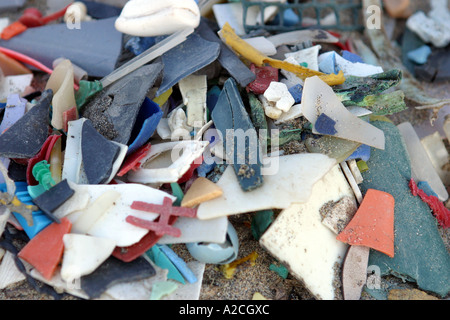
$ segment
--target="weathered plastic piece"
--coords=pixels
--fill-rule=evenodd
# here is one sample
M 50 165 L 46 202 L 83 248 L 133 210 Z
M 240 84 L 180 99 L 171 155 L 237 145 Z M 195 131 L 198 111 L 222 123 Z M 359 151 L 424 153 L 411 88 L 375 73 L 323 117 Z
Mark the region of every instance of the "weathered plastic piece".
M 0 156 L 11 158 L 17 158 L 26 159 L 31 158 L 38 153 L 48 136 L 50 106 L 53 95 L 52 90 L 45 90 L 42 94 L 41 98 L 37 104 L 6 131 L 0 135 Z
M 314 125 L 321 114 L 324 114 L 336 122 L 334 127 L 336 132 L 333 136 L 369 145 L 375 148 L 385 149 L 385 140 L 383 132 L 377 128 L 362 120 L 355 116 L 344 107 L 337 97 L 332 88 L 319 78 L 315 76 L 305 80 L 304 93 L 302 104 L 302 111 L 305 117 Z M 317 129 L 313 128 L 313 133 L 317 133 Z
M 344 300 L 360 300 L 361 295 L 363 288 L 366 284 L 367 280 L 367 271 L 370 249 L 369 247 L 361 246 L 350 246 L 348 250 L 343 264 L 342 271 L 342 291 Z
M 78 183 L 87 183 L 87 180 L 85 176 L 84 170 L 82 167 L 82 154 L 81 149 L 82 129 L 84 122 L 88 120 L 85 118 L 80 118 L 79 120 L 68 122 L 68 130 L 66 144 L 66 148 L 64 158 L 64 164 L 62 172 L 62 179 L 66 179 L 71 182 Z
M 385 121 L 375 121 L 371 123 L 385 132 L 388 147 L 384 151 L 377 149 L 372 150 L 371 157 L 367 164 L 370 169 L 362 173 L 364 180 L 360 186 L 362 193 L 365 194 L 368 189 L 380 190 L 391 194 L 395 200 L 395 220 L 394 224 L 395 236 L 395 254 L 394 259 L 380 252 L 372 250 L 369 259 L 369 265 L 375 265 L 380 267 L 380 275 L 382 276 L 390 274 L 416 282 L 419 288 L 433 292 L 443 297 L 447 295 L 450 289 L 450 258 L 437 228 L 436 219 L 431 215 L 428 206 L 419 198 L 412 195 L 410 191 L 409 184 L 411 177 L 411 166 L 408 153 L 402 137 L 395 124 Z
M 183 276 L 171 260 L 161 249 L 161 245 L 155 244 L 157 245 L 152 246 L 149 250 L 144 253 L 150 260 L 154 262 L 154 264 L 160 268 L 167 270 L 167 279 L 171 279 L 181 283 L 182 284 L 186 284 L 185 278 Z
M 335 280 L 341 275 L 336 275 L 335 270 L 336 266 L 341 266 L 348 246 L 336 239 L 336 234 L 322 223 L 321 208 L 331 201 L 335 202 L 346 196 L 353 197 L 353 193 L 339 167 L 335 165 L 318 181 L 314 184 L 310 197 L 301 203 L 294 203 L 280 213 L 277 218 L 260 238 L 259 243 L 289 270 L 290 274 L 304 283 L 306 288 L 318 299 L 325 300 L 339 299 L 336 293 Z
M 162 55 L 162 62 L 164 66 L 162 82 L 155 96 L 158 96 L 165 92 L 176 84 L 181 80 L 215 61 L 219 56 L 221 48 L 220 44 L 214 41 L 210 41 L 203 39 L 198 33 L 190 34 L 185 41 Z M 182 65 L 179 64 L 180 59 L 184 60 Z
M 233 167 L 238 178 L 242 190 L 249 191 L 259 188 L 263 185 L 263 178 L 261 174 L 261 170 L 262 166 L 260 145 L 256 136 L 256 132 L 244 105 L 235 81 L 234 79 L 230 78 L 225 83 L 218 101 L 211 115 L 217 129 L 221 132 L 228 157 L 232 158 L 233 162 Z M 237 144 L 234 135 L 240 134 L 253 134 L 254 138 L 246 139 L 244 146 L 239 139 Z M 230 129 L 234 129 L 234 133 L 230 138 L 226 132 Z
M 116 17 L 100 20 L 81 22 L 79 30 L 72 30 L 67 28 L 66 24 L 51 24 L 40 27 L 28 29 L 27 31 L 7 41 L 0 41 L 0 46 L 20 52 L 40 62 L 51 69 L 53 61 L 58 58 L 64 57 L 76 65 L 87 71 L 90 76 L 95 77 L 104 77 L 114 71 L 117 60 L 121 51 L 122 41 L 122 34 L 113 28 Z
M 131 262 L 126 263 L 113 257 L 110 257 L 104 262 L 92 273 L 81 278 L 81 287 L 91 299 L 98 298 L 102 293 L 115 284 L 140 280 L 152 277 L 156 274 L 154 267 L 143 256 Z
M 197 260 L 204 263 L 217 264 L 225 264 L 230 263 L 236 259 L 238 255 L 239 251 L 239 241 L 236 230 L 230 222 L 228 222 L 227 234 L 226 241 L 222 243 L 207 243 L 203 242 L 199 243 L 187 243 L 186 246 L 191 255 Z
M 201 128 L 206 122 L 206 113 L 207 79 L 207 75 L 189 75 L 178 82 L 179 89 L 183 99 L 183 102 L 186 107 L 187 121 L 187 125 L 197 128 Z
M 80 113 L 84 117 L 91 120 L 95 129 L 107 139 L 126 145 L 129 141 L 135 122 L 148 91 L 154 84 L 162 70 L 162 65 L 158 63 L 144 66 L 134 71 L 100 92 L 89 102 L 83 107 Z
M 448 193 L 425 150 L 415 130 L 409 122 L 405 122 L 398 125 L 398 128 L 405 141 L 408 152 L 411 160 L 412 176 L 416 181 L 427 181 L 431 187 L 438 195 L 441 201 L 446 201 L 449 197 Z
M 189 282 L 187 283 L 193 283 L 197 282 L 197 279 L 194 273 L 190 270 L 188 266 L 169 246 L 165 245 L 160 245 L 160 248 L 163 253 L 165 253 L 168 258 L 173 262 L 176 267 L 187 281 Z

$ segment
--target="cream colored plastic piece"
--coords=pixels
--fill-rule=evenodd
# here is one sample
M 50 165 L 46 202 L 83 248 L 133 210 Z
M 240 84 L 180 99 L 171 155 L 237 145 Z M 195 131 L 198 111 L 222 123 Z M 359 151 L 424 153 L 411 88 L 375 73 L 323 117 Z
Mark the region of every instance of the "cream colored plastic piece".
M 347 180 L 350 185 L 357 200 L 360 205 L 363 201 L 363 197 L 358 185 L 353 175 L 348 166 L 347 161 L 346 163 L 345 161 L 340 163 L 341 168 Z
M 275 107 L 283 112 L 288 112 L 295 103 L 294 99 L 290 93 L 287 87 L 284 83 L 272 81 L 269 86 L 264 93 L 264 97 L 270 102 L 274 104 Z
M 87 119 L 85 118 L 81 118 L 74 121 L 68 121 L 68 130 L 65 153 L 64 154 L 64 160 L 62 174 L 62 180 L 66 179 L 71 182 L 82 184 L 87 183 L 87 179 L 85 176 L 82 166 L 81 141 L 81 135 L 83 124 Z
M 304 115 L 313 125 L 313 133 L 318 133 L 315 129 L 315 124 L 318 117 L 323 113 L 336 122 L 334 127 L 337 132 L 332 136 L 368 145 L 372 147 L 384 150 L 385 146 L 385 139 L 384 132 L 376 127 L 357 117 L 347 110 L 338 98 L 331 87 L 324 82 L 319 77 L 314 76 L 305 80 L 305 84 L 303 90 L 302 106 Z
M 120 193 L 113 190 L 109 190 L 104 193 L 92 203 L 88 207 L 82 211 L 76 220 L 72 221 L 72 227 L 71 232 L 81 234 L 87 234 L 92 226 L 101 218 L 103 214 L 107 211 L 113 206 L 120 196 Z
M 194 129 L 187 124 L 187 117 L 185 111 L 180 107 L 178 107 L 169 114 L 167 122 L 168 126 L 170 130 L 170 140 L 177 141 L 181 139 L 186 140 L 190 140 L 190 132 Z
M 88 75 L 87 71 L 86 71 L 80 67 L 74 64 L 72 64 L 74 72 L 74 79 L 76 83 L 78 83 L 82 80 L 86 80 L 88 79 Z M 53 69 L 54 69 L 62 62 L 66 60 L 65 58 L 59 58 L 55 60 L 54 60 L 52 66 L 53 64 Z
M 55 182 L 55 183 L 59 183 L 61 181 L 62 173 L 62 160 L 61 143 L 61 138 L 59 138 L 56 142 L 52 149 L 50 156 L 50 169 L 52 177 Z
M 76 106 L 74 86 L 74 69 L 70 60 L 66 59 L 58 64 L 58 65 L 54 70 L 47 83 L 45 89 L 53 89 L 52 110 L 52 117 L 51 124 L 55 129 L 59 130 L 63 129 L 63 113 L 68 110 Z
M 421 142 L 436 171 L 441 179 L 444 185 L 450 185 L 450 173 L 448 164 L 450 159 L 449 154 L 440 134 L 437 130 L 435 133 L 427 136 L 421 139 Z M 443 168 L 446 167 L 447 169 Z
M 288 112 L 282 114 L 275 122 L 275 124 L 277 124 L 284 123 L 289 121 L 294 120 L 302 116 L 303 116 L 302 109 L 302 105 L 300 104 L 294 104 Z
M 296 203 L 283 210 L 260 239 L 260 244 L 278 260 L 283 262 L 293 276 L 300 280 L 316 299 L 327 300 L 337 299 L 335 282 L 339 282 L 340 268 L 348 246 L 336 239 L 336 234 L 323 224 L 320 212 L 320 208 L 329 201 L 337 201 L 346 196 L 353 197 L 353 193 L 337 164 L 321 179 L 314 185 L 311 195 L 305 203 Z
M 283 111 L 275 107 L 274 103 L 270 102 L 264 95 L 258 95 L 258 99 L 260 100 L 265 112 L 265 115 L 270 118 L 276 120 L 281 119 L 279 118 L 283 115 Z
M 358 185 L 362 183 L 363 181 L 363 177 L 357 165 L 357 161 L 355 159 L 351 159 L 353 160 L 346 161 L 349 168 L 355 180 L 355 181 Z
M 207 86 L 207 75 L 191 75 L 179 81 L 178 85 L 182 96 L 184 105 L 186 106 L 187 114 L 187 126 L 194 127 L 198 128 L 203 126 L 206 122 L 206 108 Z
M 120 32 L 134 36 L 145 37 L 150 37 L 171 34 L 186 28 L 196 28 L 200 22 L 200 11 L 197 3 L 193 0 L 155 0 L 151 1 L 145 0 L 129 0 L 123 8 L 123 9 L 115 24 L 116 29 Z
M 314 184 L 319 180 L 336 164 L 335 160 L 321 154 L 297 154 L 263 159 L 265 166 L 262 171 L 264 180 L 263 185 L 259 188 L 250 192 L 245 192 L 239 187 L 239 183 L 233 168 L 230 164 L 216 184 L 223 190 L 222 196 L 203 203 L 198 206 L 197 217 L 203 220 L 243 213 L 252 212 L 269 209 L 286 209 L 293 203 L 300 203 L 308 201 Z
M 15 256 L 7 250 L 2 259 L 0 259 L 0 291 L 11 285 L 17 283 L 26 279 L 24 275 L 17 267 L 15 263 Z
M 130 182 L 141 183 L 170 183 L 177 182 L 189 169 L 192 163 L 200 157 L 209 143 L 205 141 L 193 141 L 176 141 L 152 145 L 150 152 L 141 160 L 142 166 L 134 171 L 129 172 L 127 177 Z M 162 161 L 160 166 L 156 167 L 152 166 L 152 162 L 158 158 L 162 153 L 166 153 L 166 157 L 164 161 Z
M 64 250 L 61 269 L 61 278 L 67 282 L 72 282 L 76 279 L 89 274 L 96 270 L 112 253 L 115 247 L 115 241 L 109 239 L 101 238 L 78 234 L 74 234 L 70 233 L 63 236 Z

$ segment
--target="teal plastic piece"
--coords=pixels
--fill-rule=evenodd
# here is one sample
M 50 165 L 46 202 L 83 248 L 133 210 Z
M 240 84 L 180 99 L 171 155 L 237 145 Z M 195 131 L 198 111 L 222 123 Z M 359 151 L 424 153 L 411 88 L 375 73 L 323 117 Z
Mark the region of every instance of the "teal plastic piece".
M 174 282 L 170 281 L 161 281 L 153 284 L 151 293 L 150 300 L 159 300 L 165 296 L 170 294 L 174 292 L 178 287 L 178 284 Z
M 172 279 L 181 283 L 186 284 L 185 280 L 183 276 L 177 268 L 167 256 L 164 252 L 161 251 L 160 246 L 154 245 L 151 249 L 146 252 L 146 255 L 159 267 L 163 269 L 168 269 L 168 279 Z
M 184 198 L 184 194 L 179 184 L 177 183 L 170 183 L 173 195 L 177 198 L 175 202 L 174 201 L 173 206 L 180 206 L 181 204 L 182 199 Z
M 269 266 L 269 270 L 276 272 L 279 276 L 285 279 L 286 279 L 289 273 L 288 269 L 283 265 L 278 265 L 272 264 Z
M 257 240 L 259 240 L 262 235 L 274 220 L 274 212 L 271 210 L 263 210 L 265 211 L 260 211 L 255 213 L 252 220 L 251 225 L 251 229 L 253 237 Z
M 160 249 L 171 261 L 176 267 L 178 270 L 189 283 L 193 283 L 197 282 L 197 279 L 195 275 L 190 269 L 184 261 L 184 260 L 179 257 L 169 246 L 165 245 L 157 245 Z
M 45 190 L 49 190 L 50 188 L 56 184 L 56 183 L 52 177 L 50 170 L 50 164 L 45 160 L 44 160 L 35 164 L 32 170 L 32 173 L 35 178 L 39 183 Z
M 307 17 L 315 19 L 317 23 L 316 28 L 346 31 L 359 31 L 364 30 L 364 25 L 360 24 L 362 13 L 362 5 L 361 1 L 355 0 L 344 0 L 340 1 L 334 0 L 324 1 L 314 0 L 304 1 L 298 0 L 286 1 L 285 3 L 277 2 L 265 2 L 259 1 L 241 0 L 243 7 L 243 23 L 244 29 L 248 32 L 252 30 L 263 29 L 274 32 L 284 32 L 308 28 L 304 23 L 304 18 Z M 254 6 L 259 6 L 262 17 L 262 22 L 256 25 L 251 25 L 247 24 L 248 19 L 247 17 L 249 8 Z M 268 7 L 275 7 L 278 9 L 277 19 L 265 23 L 264 10 Z M 336 18 L 336 24 L 331 24 L 323 25 L 320 20 L 329 14 L 334 14 Z M 341 18 L 341 14 L 345 14 L 351 12 L 351 18 L 349 22 L 344 22 Z

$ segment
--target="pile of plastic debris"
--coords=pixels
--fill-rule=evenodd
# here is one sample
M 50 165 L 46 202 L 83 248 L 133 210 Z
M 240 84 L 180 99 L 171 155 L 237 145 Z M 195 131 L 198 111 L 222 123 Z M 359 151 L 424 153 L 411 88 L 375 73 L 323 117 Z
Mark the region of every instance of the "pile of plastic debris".
M 450 131 L 439 113 L 450 99 L 429 96 L 419 81 L 446 81 L 445 69 L 436 68 L 434 54 L 449 60 L 440 50 L 448 50 L 445 14 L 449 14 L 447 1 L 432 1 L 431 13 L 409 12 L 409 1 L 401 9 L 387 6 L 376 0 L 364 0 L 358 8 L 366 27 L 353 23 L 356 36 L 344 38 L 341 21 L 328 14 L 304 18 L 300 1 L 260 1 L 254 9 L 247 1 L 155 1 L 131 0 L 120 5 L 93 1 L 67 1 L 47 16 L 19 1 L 6 3 L 4 10 L 20 10 L 20 19 L 4 18 L 0 44 L 0 67 L 3 73 L 0 87 L 0 290 L 26 279 L 30 284 L 45 283 L 46 293 L 60 300 L 65 294 L 82 299 L 153 300 L 197 300 L 202 296 L 203 278 L 210 266 L 219 268 L 222 279 L 232 279 L 241 267 L 259 264 L 257 251 L 244 255 L 234 218 L 248 216 L 248 233 L 275 262 L 266 268 L 301 285 L 315 299 L 331 300 L 388 299 L 447 299 L 450 288 L 450 255 L 446 244 L 450 222 L 447 188 L 449 184 L 448 147 Z M 434 123 L 442 120 L 442 129 L 433 126 L 433 133 L 421 138 L 411 122 L 396 123 L 390 118 L 412 110 L 431 111 Z M 407 19 L 401 57 L 382 21 L 385 9 L 393 19 Z M 413 289 L 382 285 L 384 278 L 392 276 L 409 283 Z M 277 299 L 253 291 L 245 299 Z M 308 1 L 318 9 L 331 9 L 321 1 Z M 182 245 L 190 259 L 177 252 Z M 248 28 L 249 14 L 254 27 Z

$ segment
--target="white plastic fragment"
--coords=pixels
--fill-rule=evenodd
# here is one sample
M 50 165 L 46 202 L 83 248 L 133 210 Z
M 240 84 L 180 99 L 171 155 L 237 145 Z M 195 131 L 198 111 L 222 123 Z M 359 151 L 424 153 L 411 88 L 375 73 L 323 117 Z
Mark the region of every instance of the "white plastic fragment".
M 359 204 L 361 204 L 363 199 L 363 198 L 362 194 L 354 177 L 348 166 L 347 162 L 343 161 L 345 162 L 340 163 L 341 168 L 348 182 L 351 187 L 356 198 Z
M 448 185 L 450 182 L 450 171 L 444 167 L 448 165 L 450 157 L 446 147 L 442 138 L 438 130 L 435 133 L 427 136 L 421 139 L 421 142 L 436 171 L 441 179 L 444 185 Z
M 177 182 L 189 169 L 192 163 L 200 157 L 209 143 L 205 141 L 193 141 L 175 141 L 153 145 L 148 154 L 143 158 L 141 167 L 135 171 L 129 172 L 128 177 L 129 182 L 144 183 L 170 183 Z
M 25 276 L 20 272 L 16 265 L 14 260 L 15 256 L 7 250 L 2 258 L 0 258 L 0 291 L 11 285 L 20 281 L 25 280 Z
M 196 28 L 200 22 L 200 11 L 197 3 L 193 0 L 156 0 L 152 1 L 144 0 L 130 0 L 125 5 L 120 15 L 115 22 L 115 27 L 120 32 L 134 36 L 145 37 L 151 37 L 171 34 L 186 28 Z
M 278 82 L 272 81 L 269 86 L 264 93 L 264 97 L 270 102 L 274 103 L 274 106 L 278 109 L 284 112 L 288 112 L 295 103 L 295 101 L 288 89 L 285 83 Z
M 274 256 L 278 261 L 282 261 L 292 275 L 304 283 L 306 288 L 318 299 L 325 300 L 332 300 L 337 299 L 335 282 L 340 280 L 340 268 L 348 246 L 336 239 L 336 234 L 323 224 L 320 212 L 321 207 L 330 201 L 336 202 L 345 196 L 353 197 L 353 193 L 339 167 L 337 164 L 315 184 L 310 197 L 303 203 L 295 203 L 282 211 L 260 239 L 260 244 Z
M 266 116 L 272 119 L 277 120 L 281 117 L 283 113 L 280 109 L 275 107 L 274 103 L 272 103 L 263 95 L 258 95 L 258 99 L 260 100 L 264 110 Z
M 183 103 L 186 105 L 187 115 L 187 126 L 194 127 L 198 128 L 203 126 L 206 122 L 206 108 L 207 86 L 207 75 L 195 75 L 195 74 L 186 77 L 180 80 L 178 84 L 183 99 Z
M 319 71 L 319 65 L 318 60 L 319 52 L 322 47 L 321 45 L 315 45 L 315 46 L 297 51 L 295 52 L 286 53 L 285 56 L 286 58 L 293 57 L 297 63 L 298 64 L 306 63 L 307 68 L 312 70 Z
M 314 125 L 313 132 L 318 133 L 315 128 L 315 125 L 319 115 L 324 114 L 333 121 L 335 122 L 334 127 L 335 132 L 333 136 L 361 143 L 380 149 L 384 150 L 385 146 L 385 139 L 384 132 L 363 120 L 359 119 L 346 109 L 330 86 L 329 86 L 318 77 L 314 76 L 306 79 L 303 90 L 302 111 L 305 117 L 309 121 Z
M 263 162 L 265 166 L 263 170 L 264 181 L 263 185 L 259 188 L 250 192 L 245 192 L 240 188 L 236 175 L 232 166 L 228 166 L 217 184 L 223 191 L 222 196 L 203 203 L 198 206 L 197 217 L 203 220 L 212 219 L 217 217 L 277 208 L 280 209 L 286 209 L 294 202 L 306 202 L 311 194 L 312 188 L 316 182 L 322 178 L 335 164 L 335 160 L 321 154 L 296 154 L 278 157 L 265 158 Z
M 446 201 L 449 196 L 447 191 L 426 152 L 413 126 L 408 122 L 404 122 L 397 126 L 405 142 L 411 160 L 412 176 L 416 182 L 427 181 L 431 188 L 438 196 L 441 201 Z
M 82 167 L 81 140 L 81 136 L 83 124 L 87 119 L 85 118 L 81 118 L 74 121 L 68 121 L 68 131 L 67 136 L 66 147 L 64 155 L 64 164 L 62 172 L 62 180 L 66 179 L 71 182 L 78 183 L 78 184 L 87 183 L 87 179 L 83 170 Z
M 339 71 L 343 70 L 344 76 L 353 76 L 364 77 L 369 76 L 383 72 L 383 68 L 379 66 L 374 66 L 369 64 L 357 62 L 354 63 L 347 60 L 342 57 L 337 53 L 333 51 L 329 51 L 318 56 L 318 60 L 319 64 L 328 59 L 334 59 L 337 70 Z M 330 71 L 326 73 L 331 73 Z
M 356 161 L 355 159 L 351 159 L 353 160 L 346 161 L 349 168 L 353 176 L 355 181 L 358 185 L 362 183 L 363 182 L 363 178 Z
M 440 48 L 446 47 L 450 42 L 450 33 L 448 27 L 444 24 L 440 23 L 438 20 L 434 20 L 431 16 L 429 18 L 423 11 L 419 11 L 409 17 L 406 23 L 406 26 L 417 35 L 426 43 L 432 43 L 435 47 Z
M 298 118 L 302 116 L 303 116 L 302 109 L 302 105 L 300 104 L 294 104 L 288 112 L 282 113 L 280 117 L 275 121 L 275 124 L 278 124 L 290 121 Z
M 63 235 L 64 250 L 61 269 L 61 278 L 67 282 L 71 282 L 81 277 L 89 274 L 96 270 L 112 253 L 115 247 L 115 241 L 110 239 L 100 238 L 84 235 L 71 233 Z
M 267 37 L 267 39 L 273 43 L 276 48 L 282 45 L 295 45 L 309 40 L 314 39 L 314 42 L 331 43 L 335 43 L 339 41 L 339 39 L 328 32 L 323 30 L 305 29 L 307 30 L 298 30 L 281 33 Z
M 26 88 L 30 86 L 33 79 L 33 74 L 26 74 L 22 75 L 18 75 L 2 77 L 0 79 L 0 101 L 3 101 L 7 99 L 9 95 L 13 94 L 17 94 L 21 95 L 26 89 Z
M 255 37 L 243 39 L 246 42 L 257 50 L 263 54 L 267 56 L 272 56 L 276 54 L 277 50 L 273 43 L 269 41 L 266 37 L 261 36 L 259 37 Z
M 164 235 L 158 242 L 158 244 L 194 243 L 199 242 L 222 243 L 226 240 L 228 221 L 226 217 L 219 217 L 214 219 L 204 220 L 183 217 L 179 217 L 173 225 L 176 228 L 180 229 L 181 233 L 181 237 L 175 237 L 168 235 Z

